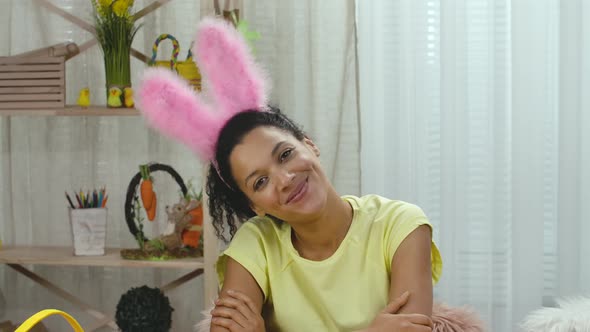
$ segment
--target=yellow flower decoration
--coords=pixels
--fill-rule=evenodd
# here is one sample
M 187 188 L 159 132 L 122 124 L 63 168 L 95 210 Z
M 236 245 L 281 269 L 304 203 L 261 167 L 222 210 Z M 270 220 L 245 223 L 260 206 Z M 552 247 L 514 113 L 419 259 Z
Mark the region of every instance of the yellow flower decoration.
M 111 4 L 113 0 L 92 0 L 92 4 L 97 13 L 100 17 L 106 17 L 108 11 Z
M 120 17 L 127 16 L 129 8 L 134 5 L 133 4 L 133 0 L 115 0 L 114 4 L 113 5 L 113 11 L 116 15 Z
M 99 6 L 103 9 L 108 8 L 111 4 L 113 0 L 98 0 L 98 2 Z
M 136 22 L 133 12 L 134 0 L 89 0 L 93 6 L 94 26 L 95 30 L 94 34 L 104 54 L 106 76 L 108 85 L 126 86 L 130 85 L 130 77 L 129 58 L 131 46 L 136 33 L 140 27 Z

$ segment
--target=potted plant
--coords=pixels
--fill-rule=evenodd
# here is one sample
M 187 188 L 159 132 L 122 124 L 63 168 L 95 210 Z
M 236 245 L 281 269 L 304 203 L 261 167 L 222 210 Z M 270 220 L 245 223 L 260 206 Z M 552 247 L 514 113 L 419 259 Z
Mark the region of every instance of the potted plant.
M 110 107 L 125 107 L 126 104 L 125 95 L 131 93 L 131 81 L 130 60 L 131 44 L 140 26 L 136 25 L 135 16 L 131 14 L 134 0 L 91 0 L 93 5 L 95 25 L 95 36 L 103 52 L 106 79 L 107 99 L 107 105 Z

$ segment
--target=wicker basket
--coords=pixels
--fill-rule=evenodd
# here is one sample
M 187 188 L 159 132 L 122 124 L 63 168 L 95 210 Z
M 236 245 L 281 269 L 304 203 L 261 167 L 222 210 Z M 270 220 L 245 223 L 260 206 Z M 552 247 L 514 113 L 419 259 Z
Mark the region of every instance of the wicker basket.
M 176 71 L 182 77 L 187 80 L 192 87 L 196 90 L 201 90 L 201 76 L 198 68 L 192 58 L 192 54 L 189 49 L 187 57 L 185 61 L 178 61 L 178 57 L 180 50 L 180 46 L 176 38 L 169 34 L 162 34 L 155 40 L 152 50 L 152 57 L 150 63 L 151 66 L 157 66 L 169 68 Z M 173 47 L 172 56 L 170 60 L 156 60 L 158 49 L 160 42 L 167 39 L 172 41 Z

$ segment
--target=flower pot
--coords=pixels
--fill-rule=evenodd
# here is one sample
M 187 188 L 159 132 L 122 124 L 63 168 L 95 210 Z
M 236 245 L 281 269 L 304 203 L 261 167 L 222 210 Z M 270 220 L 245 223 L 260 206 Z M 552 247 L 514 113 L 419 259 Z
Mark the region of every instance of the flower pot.
M 131 86 L 130 59 L 129 48 L 112 55 L 106 55 L 105 53 L 104 59 L 106 79 L 106 88 L 107 106 L 110 108 L 128 108 L 133 107 L 133 102 Z
M 108 107 L 114 108 L 133 107 L 132 93 L 130 89 L 131 85 L 130 57 L 132 42 L 140 26 L 136 24 L 135 15 L 132 13 L 133 1 L 127 0 L 103 0 L 99 1 L 92 1 L 94 14 L 95 26 L 94 34 L 102 50 L 103 55 L 106 79 L 106 94 Z M 126 98 L 125 90 L 127 87 L 130 98 Z

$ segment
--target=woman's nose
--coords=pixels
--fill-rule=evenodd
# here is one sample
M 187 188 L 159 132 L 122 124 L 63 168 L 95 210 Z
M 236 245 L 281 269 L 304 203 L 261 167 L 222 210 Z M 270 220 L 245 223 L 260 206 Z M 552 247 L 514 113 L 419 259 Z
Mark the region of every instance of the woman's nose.
M 278 185 L 281 190 L 290 186 L 290 185 L 293 181 L 295 177 L 295 173 L 287 170 L 281 170 L 276 173 L 276 180 Z

